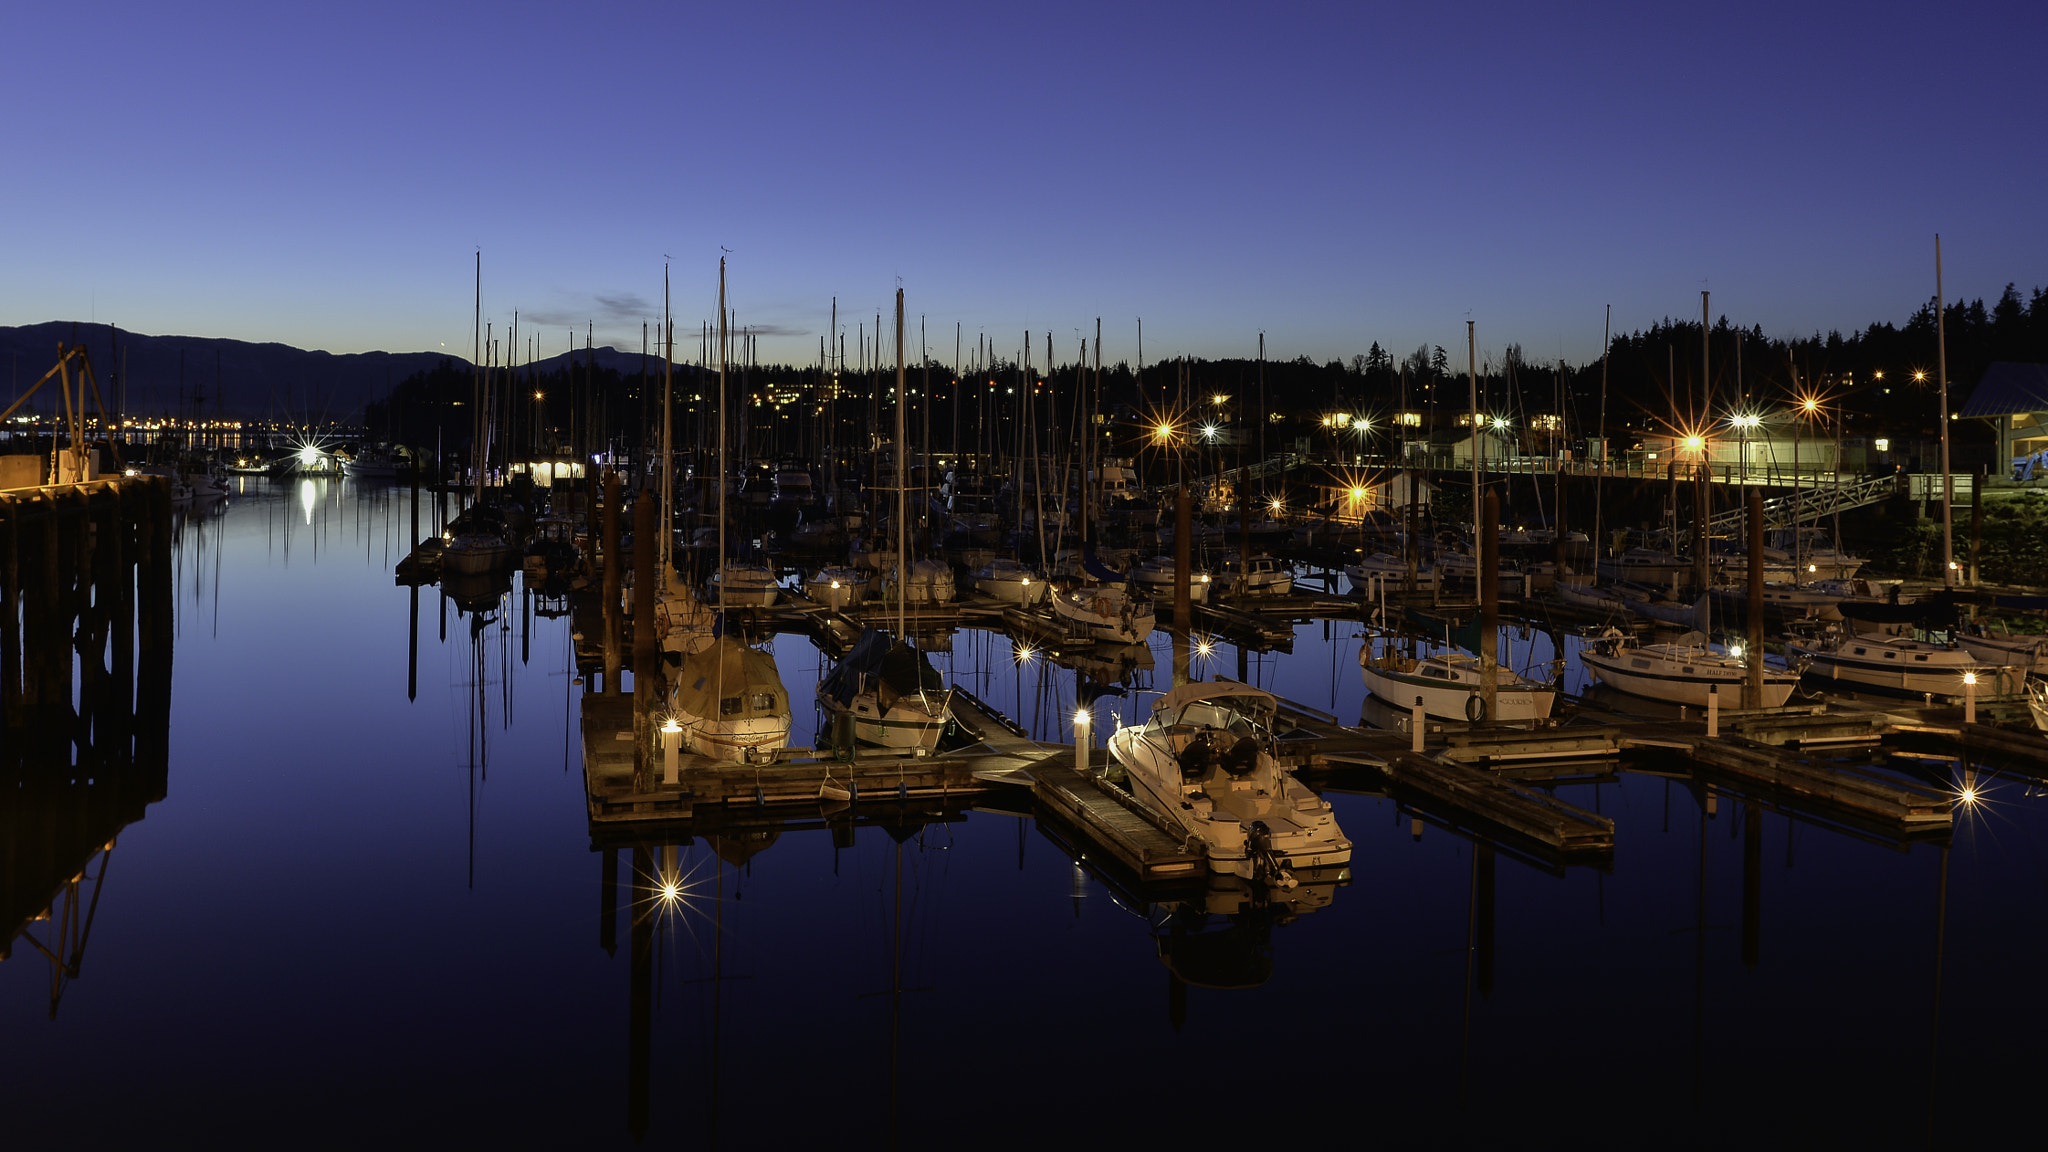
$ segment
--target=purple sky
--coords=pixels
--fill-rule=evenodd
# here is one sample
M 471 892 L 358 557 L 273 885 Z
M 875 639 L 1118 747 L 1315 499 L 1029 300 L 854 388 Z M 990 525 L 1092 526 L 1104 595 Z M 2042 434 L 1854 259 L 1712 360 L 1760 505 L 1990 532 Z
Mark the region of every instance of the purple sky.
M 2048 283 L 2048 163 L 2037 75 L 2048 26 L 2037 4 L 1552 6 L 986 5 L 622 5 L 433 7 L 353 3 L 306 16 L 299 5 L 33 5 L 9 15 L 4 95 L 6 274 L 0 277 L 0 324 L 91 318 L 144 332 L 228 336 L 343 351 L 469 349 L 473 253 L 483 248 L 487 316 L 540 324 L 548 354 L 594 319 L 599 342 L 638 346 L 640 321 L 659 312 L 663 256 L 673 257 L 679 339 L 712 313 L 719 248 L 729 248 L 739 320 L 799 335 L 764 340 L 765 357 L 812 361 L 835 293 L 846 329 L 886 308 L 899 279 L 947 359 L 956 321 L 1012 353 L 1025 329 L 1054 331 L 1061 360 L 1100 315 L 1108 360 L 1131 357 L 1141 315 L 1147 354 L 1251 355 L 1261 328 L 1276 358 L 1461 344 L 1469 316 L 1485 350 L 1518 340 L 1530 357 L 1596 357 L 1604 304 L 1621 331 L 1697 311 L 1699 289 L 1714 290 L 1714 311 L 1776 335 L 1904 318 L 1933 292 L 1933 233 L 1943 233 L 1950 298 Z

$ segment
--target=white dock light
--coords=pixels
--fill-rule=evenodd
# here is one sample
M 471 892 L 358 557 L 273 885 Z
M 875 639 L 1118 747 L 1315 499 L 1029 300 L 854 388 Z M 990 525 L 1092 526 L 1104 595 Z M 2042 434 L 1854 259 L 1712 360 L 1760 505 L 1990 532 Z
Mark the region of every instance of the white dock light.
M 659 729 L 663 750 L 663 784 L 673 785 L 679 783 L 679 753 L 682 742 L 682 728 L 673 716 L 668 716 Z
M 1078 773 L 1085 775 L 1087 770 L 1091 743 L 1089 730 L 1090 724 L 1090 714 L 1086 708 L 1076 710 L 1074 717 L 1075 745 L 1075 768 Z
M 1965 692 L 1965 712 L 1964 719 L 1966 724 L 1975 724 L 1975 690 L 1977 682 L 1977 674 L 1973 671 L 1966 671 L 1963 675 L 1963 680 Z

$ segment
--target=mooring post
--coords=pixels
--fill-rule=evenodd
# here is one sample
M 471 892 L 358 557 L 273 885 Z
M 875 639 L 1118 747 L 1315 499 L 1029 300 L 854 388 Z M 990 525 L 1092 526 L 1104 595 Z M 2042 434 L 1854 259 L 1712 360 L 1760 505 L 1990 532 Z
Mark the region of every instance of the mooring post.
M 1480 537 L 1477 542 L 1480 613 L 1480 669 L 1483 709 L 1481 720 L 1490 721 L 1497 719 L 1497 666 L 1499 618 L 1498 608 L 1499 586 L 1498 572 L 1499 516 L 1499 497 L 1497 492 L 1489 490 L 1484 497 Z
M 659 526 L 657 501 L 643 491 L 635 509 L 635 568 L 633 657 L 634 661 L 635 789 L 644 791 L 648 785 L 649 734 L 651 715 L 661 702 L 663 678 L 654 618 L 658 552 L 656 541 Z
M 607 470 L 604 483 L 600 542 L 602 570 L 604 689 L 606 694 L 618 695 L 621 662 L 620 641 L 620 601 L 622 582 L 618 559 L 619 539 L 618 507 L 620 496 L 620 484 L 615 471 Z
M 1423 696 L 1417 695 L 1410 712 L 1411 740 L 1411 751 L 1417 753 L 1424 752 L 1426 729 L 1426 713 Z
M 1712 738 L 1718 738 L 1719 719 L 1718 684 L 1710 684 L 1708 692 L 1707 715 L 1707 737 Z
M 20 561 L 21 534 L 19 528 L 21 502 L 13 496 L 0 496 L 0 547 L 0 607 L 0 709 L 4 709 L 5 726 L 11 730 L 22 724 Z
M 1763 517 L 1763 502 L 1761 488 L 1752 487 L 1747 490 L 1747 664 L 1743 706 L 1747 709 L 1763 708 L 1764 692 Z

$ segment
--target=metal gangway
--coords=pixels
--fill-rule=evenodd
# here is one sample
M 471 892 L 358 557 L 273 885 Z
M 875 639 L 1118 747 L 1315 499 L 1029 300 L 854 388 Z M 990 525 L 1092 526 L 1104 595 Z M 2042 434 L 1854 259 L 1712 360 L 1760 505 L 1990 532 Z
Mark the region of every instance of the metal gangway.
M 1896 476 L 1885 476 L 1841 486 L 1806 489 L 1767 498 L 1763 502 L 1766 527 L 1779 528 L 1817 521 L 1839 512 L 1874 504 L 1899 493 L 1899 482 Z M 1740 531 L 1744 525 L 1747 510 L 1739 506 L 1709 518 L 1709 533 L 1718 535 Z

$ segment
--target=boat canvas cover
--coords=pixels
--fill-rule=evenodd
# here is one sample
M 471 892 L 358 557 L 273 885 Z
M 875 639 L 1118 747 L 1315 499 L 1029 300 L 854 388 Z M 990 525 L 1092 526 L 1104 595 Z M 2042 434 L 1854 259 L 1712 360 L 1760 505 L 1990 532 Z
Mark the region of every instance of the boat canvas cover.
M 675 702 L 679 710 L 690 715 L 713 719 L 735 715 L 721 710 L 721 700 L 740 699 L 738 716 L 780 715 L 788 712 L 787 694 L 772 656 L 724 635 L 703 651 L 685 655 L 677 672 Z M 770 705 L 764 709 L 754 707 L 753 698 L 764 693 L 770 697 Z
M 904 696 L 917 694 L 921 688 L 928 692 L 945 692 L 944 680 L 925 655 L 905 642 L 894 640 L 888 632 L 878 629 L 868 629 L 820 685 L 820 693 L 848 706 L 870 677 L 875 684 L 879 706 L 884 713 Z
M 1239 706 L 1254 710 L 1277 710 L 1277 699 L 1274 695 L 1241 682 L 1230 680 L 1219 680 L 1207 683 L 1195 683 L 1179 686 L 1164 694 L 1154 701 L 1153 710 L 1157 712 L 1180 708 L 1196 701 L 1218 699 L 1233 699 L 1241 702 Z

